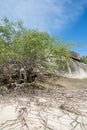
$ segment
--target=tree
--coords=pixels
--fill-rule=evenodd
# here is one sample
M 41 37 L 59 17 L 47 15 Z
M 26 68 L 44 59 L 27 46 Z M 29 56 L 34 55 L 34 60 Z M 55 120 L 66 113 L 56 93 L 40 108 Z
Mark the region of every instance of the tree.
M 2 23 L 0 25 L 0 61 L 4 61 L 7 62 L 13 60 L 17 60 L 22 64 L 27 66 L 28 64 L 34 68 L 37 69 L 37 68 L 40 70 L 48 70 L 52 71 L 57 69 L 58 70 L 67 68 L 67 62 L 69 61 L 70 57 L 69 49 L 65 43 L 61 40 L 58 38 L 51 37 L 47 32 L 41 32 L 37 30 L 31 30 L 27 29 L 23 26 L 23 22 L 21 21 L 14 22 L 9 20 L 9 19 L 5 17 L 2 19 Z
M 68 64 L 71 58 L 69 57 L 71 57 L 70 53 L 70 49 L 71 45 L 70 43 L 66 43 L 62 41 L 62 40 L 58 38 L 54 38 L 54 43 L 52 48 L 52 52 L 51 50 L 54 61 L 54 65 L 55 65 L 54 69 L 55 67 L 58 71 L 61 70 L 66 71 L 68 68 Z
M 4 60 L 4 61 L 8 59 L 8 58 L 10 59 L 14 57 L 17 57 L 15 58 L 19 57 L 18 50 L 19 47 L 20 49 L 21 45 L 15 43 L 19 43 L 18 42 L 18 41 L 16 42 L 16 40 L 21 38 L 26 29 L 23 27 L 23 25 L 22 21 L 14 22 L 9 20 L 8 18 L 4 17 L 2 20 L 1 24 L 0 25 L 0 50 L 1 58 L 0 56 L 1 61 Z
M 44 63 L 44 62 L 49 55 L 50 51 L 51 41 L 52 43 L 51 39 L 52 39 L 47 32 L 40 32 L 37 30 L 29 30 L 24 36 L 22 42 L 23 40 L 24 50 L 24 54 L 22 55 L 26 56 L 24 58 L 28 60 L 29 60 L 33 67 L 38 66 L 41 64 L 42 67 Z

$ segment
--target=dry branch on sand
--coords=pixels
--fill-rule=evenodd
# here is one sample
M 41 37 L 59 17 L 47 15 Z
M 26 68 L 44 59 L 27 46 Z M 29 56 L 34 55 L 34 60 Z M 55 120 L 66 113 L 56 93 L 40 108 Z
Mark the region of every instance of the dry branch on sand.
M 36 93 L 32 94 L 25 94 L 19 93 L 22 95 L 17 95 L 17 93 L 13 93 L 5 97 L 1 103 L 0 107 L 3 106 L 2 112 L 4 108 L 5 109 L 6 105 L 9 109 L 10 108 L 8 111 L 9 114 L 12 112 L 14 116 L 13 119 L 9 117 L 3 121 L 2 120 L 3 117 L 1 118 L 0 116 L 0 130 L 42 130 L 86 130 L 87 128 L 87 90 L 70 90 L 62 89 L 58 89 L 56 90 L 50 90 L 50 92 L 48 92 L 45 90 L 37 90 Z M 5 116 L 6 113 L 3 115 L 0 113 L 1 116 Z M 14 108 L 13 112 L 11 109 Z M 6 100 L 7 98 L 7 102 Z M 15 116 L 14 114 L 15 112 Z

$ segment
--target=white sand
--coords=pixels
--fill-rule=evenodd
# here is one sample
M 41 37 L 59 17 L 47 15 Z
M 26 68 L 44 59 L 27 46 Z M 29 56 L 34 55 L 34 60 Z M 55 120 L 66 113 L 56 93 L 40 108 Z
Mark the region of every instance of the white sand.
M 57 100 L 54 95 L 54 99 L 49 96 L 44 97 L 46 96 L 40 97 L 41 96 L 27 97 L 29 96 L 22 97 L 18 96 L 20 97 L 10 98 L 8 98 L 6 103 L 6 99 L 4 98 L 0 103 L 0 130 L 87 130 L 87 101 L 86 99 L 87 97 L 83 98 L 82 99 L 77 101 L 73 99 L 70 101 L 72 99 L 67 100 L 67 99 L 60 96 Z M 65 108 L 62 107 L 65 106 Z M 71 107 L 74 106 L 76 107 Z M 73 100 L 73 104 L 72 102 Z

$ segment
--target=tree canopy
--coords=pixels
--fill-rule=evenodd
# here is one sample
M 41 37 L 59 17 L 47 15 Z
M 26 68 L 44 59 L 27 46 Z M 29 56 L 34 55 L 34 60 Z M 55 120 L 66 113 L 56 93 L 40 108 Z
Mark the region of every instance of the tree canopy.
M 51 37 L 48 33 L 49 32 L 41 32 L 38 30 L 32 30 L 28 29 L 23 26 L 23 22 L 21 21 L 14 22 L 9 20 L 8 18 L 4 17 L 1 22 L 0 25 L 0 62 L 5 62 L 13 60 L 17 60 L 21 62 L 22 63 L 28 63 L 34 68 L 50 70 L 61 69 L 65 69 L 68 61 L 70 60 L 70 57 L 69 46 L 61 40 L 59 38 L 55 37 Z

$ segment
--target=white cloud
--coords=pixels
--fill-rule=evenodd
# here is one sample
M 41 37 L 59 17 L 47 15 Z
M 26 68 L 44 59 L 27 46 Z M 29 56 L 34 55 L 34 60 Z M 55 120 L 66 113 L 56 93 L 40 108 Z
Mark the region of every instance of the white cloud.
M 46 30 L 50 32 L 52 30 L 56 30 L 54 29 L 60 30 L 65 27 L 70 23 L 76 21 L 78 18 L 82 13 L 84 10 L 86 4 L 87 6 L 87 4 L 86 0 L 79 0 L 78 2 L 75 0 L 42 0 L 2 0 L 4 1 L 0 1 L 0 8 L 1 6 L 0 14 L 0 19 L 2 16 L 6 16 L 11 19 L 21 19 L 25 22 L 23 23 L 30 28 L 39 28 L 41 30 L 46 31 Z

